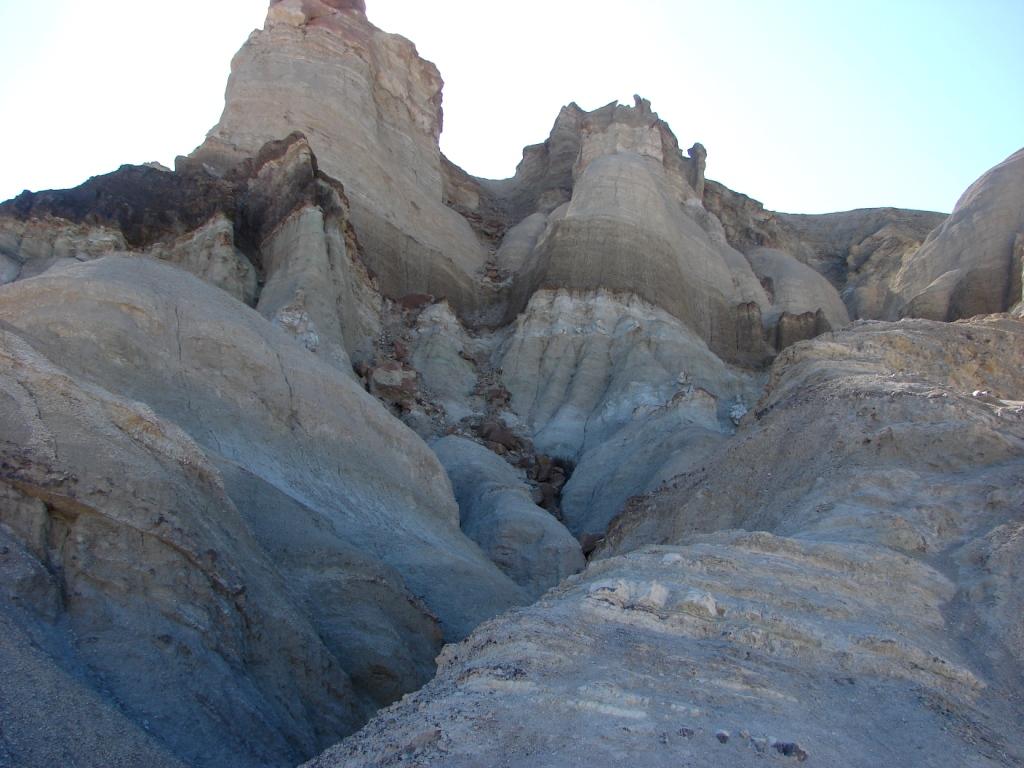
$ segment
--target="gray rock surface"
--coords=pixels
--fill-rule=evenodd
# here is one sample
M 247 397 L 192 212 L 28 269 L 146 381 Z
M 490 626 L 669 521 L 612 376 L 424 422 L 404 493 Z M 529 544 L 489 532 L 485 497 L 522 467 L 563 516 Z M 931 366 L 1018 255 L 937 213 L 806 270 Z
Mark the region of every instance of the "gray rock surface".
M 667 403 L 632 421 L 583 455 L 564 489 L 561 501 L 561 512 L 570 530 L 582 540 L 603 537 L 613 519 L 625 506 L 630 498 L 655 490 L 665 482 L 706 462 L 728 433 L 715 416 L 716 399 L 704 390 L 695 389 L 680 393 Z
M 371 710 L 424 682 L 441 638 L 458 639 L 484 619 L 526 598 L 524 593 L 485 558 L 458 529 L 458 512 L 446 474 L 429 449 L 348 377 L 327 366 L 247 307 L 172 266 L 134 256 L 112 257 L 56 269 L 0 288 L 0 320 L 18 328 L 46 358 L 59 359 L 68 373 L 145 404 L 194 447 L 195 460 L 215 467 L 222 503 L 249 528 L 228 538 L 248 537 L 259 560 L 277 567 L 270 575 L 239 573 L 230 587 L 252 595 L 262 588 L 289 604 L 309 607 L 303 619 L 324 660 L 318 667 L 309 648 L 296 649 L 302 635 L 278 627 L 252 659 L 232 662 L 241 669 L 265 667 L 259 654 L 303 664 L 304 675 L 330 663 L 339 682 L 319 681 L 306 709 L 324 711 L 315 718 L 265 714 L 273 723 L 264 740 L 247 747 L 242 734 L 263 728 L 241 719 L 237 729 L 221 733 L 212 714 L 199 735 L 199 712 L 173 714 L 186 698 L 140 673 L 158 659 L 149 648 L 161 631 L 146 632 L 150 622 L 133 614 L 133 606 L 118 609 L 121 623 L 138 620 L 139 667 L 128 669 L 120 696 L 156 700 L 162 737 L 178 740 L 178 753 L 203 764 L 233 764 L 226 755 L 274 762 L 301 757 L 350 731 Z M 199 675 L 193 706 L 237 720 L 236 707 L 262 712 L 269 705 L 211 698 L 219 678 Z M 109 486 L 119 474 L 151 478 L 159 498 L 174 498 L 175 490 L 159 476 L 121 461 L 117 469 L 55 467 L 56 471 L 104 479 Z M 148 550 L 115 522 L 108 525 L 110 557 L 124 563 L 145 563 Z M 104 622 L 109 600 L 101 578 L 88 609 L 89 621 Z M 278 702 L 293 699 L 282 681 L 293 675 L 283 667 L 264 684 Z M 17 468 L 29 433 L 11 428 L 8 461 Z M 115 639 L 89 663 L 111 670 L 118 665 Z M 215 558 L 222 547 L 200 530 L 191 545 Z M 186 578 L 192 567 L 168 566 L 166 578 Z M 145 582 L 134 590 L 145 605 L 149 592 Z M 191 600 L 171 587 L 167 601 Z M 131 712 L 140 723 L 147 711 L 140 705 Z M 207 663 L 197 645 L 192 663 Z M 189 717 L 196 721 L 197 734 L 189 737 Z M 10 414 L 16 403 L 6 399 L 3 413 Z M 243 630 L 236 642 L 254 643 Z M 102 434 L 84 441 L 103 445 Z M 126 500 L 127 514 L 139 512 Z M 158 500 L 141 510 L 161 508 Z
M 829 330 L 842 328 L 849 324 L 850 320 L 846 307 L 833 287 L 821 274 L 798 261 L 788 253 L 774 249 L 758 248 L 746 254 L 755 273 L 765 287 L 771 300 L 771 308 L 764 320 L 769 327 L 777 323 L 782 314 L 798 315 L 808 312 L 814 313 L 820 310 L 829 326 Z
M 1020 300 L 1020 259 L 1015 254 L 1016 239 L 1024 233 L 1024 150 L 1020 150 L 986 173 L 964 193 L 949 219 L 931 234 L 921 248 L 908 259 L 894 279 L 894 290 L 901 298 L 900 315 L 941 320 L 954 320 L 978 314 L 1006 311 Z
M 256 307 L 260 313 L 298 338 L 309 349 L 340 370 L 351 372 L 351 359 L 366 359 L 371 355 L 372 341 L 380 331 L 381 300 L 376 284 L 365 263 L 349 219 L 349 203 L 343 187 L 319 171 L 317 160 L 305 138 L 294 138 L 261 165 L 247 191 L 247 217 L 261 223 L 258 256 L 265 279 Z
M 471 401 L 478 382 L 478 372 L 472 360 L 475 345 L 446 303 L 439 303 L 426 308 L 417 319 L 416 334 L 411 355 L 411 363 L 422 378 L 424 387 L 428 389 L 436 400 L 445 410 L 450 421 L 455 422 L 480 411 L 480 407 Z
M 460 524 L 465 534 L 478 543 L 486 554 L 534 599 L 569 576 L 583 569 L 585 562 L 578 543 L 560 522 L 534 503 L 523 477 L 501 458 L 479 444 L 465 438 L 450 436 L 435 442 L 431 446 L 449 475 L 460 511 Z
M 20 274 L 22 267 L 21 263 L 11 256 L 0 253 L 0 285 L 14 281 Z
M 786 233 L 781 239 L 795 256 L 827 277 L 840 292 L 853 319 L 896 319 L 892 309 L 899 303 L 893 291 L 892 280 L 907 258 L 916 253 L 930 232 L 948 218 L 945 214 L 887 208 L 816 215 L 773 214 Z
M 409 41 L 374 28 L 361 0 L 273 0 L 266 24 L 235 57 L 223 116 L 202 146 L 175 166 L 126 166 L 70 190 L 23 193 L 0 209 L 0 766 L 292 766 L 369 723 L 313 765 L 762 765 L 766 764 L 1011 766 L 1022 763 L 1024 425 L 1022 156 L 1019 152 L 975 183 L 952 216 L 888 208 L 809 216 L 777 213 L 707 178 L 709 153 L 697 142 L 687 152 L 643 97 L 588 112 L 571 103 L 508 180 L 474 179 L 439 153 L 441 77 Z M 961 322 L 852 323 L 919 314 L 944 320 L 994 309 L 1011 313 Z
M 730 360 L 757 363 L 770 356 L 762 337 L 759 313 L 768 309 L 768 300 L 745 259 L 728 245 L 720 223 L 701 204 L 697 188 L 703 189 L 706 151 L 696 144 L 692 156 L 684 156 L 672 131 L 639 96 L 633 108 L 615 103 L 589 113 L 572 104 L 561 112 L 546 144 L 528 148 L 514 178 L 498 182 L 458 178 L 460 197 L 455 209 L 478 222 L 484 235 L 494 230 L 499 246 L 493 261 L 493 277 L 487 287 L 495 296 L 487 318 L 493 325 L 510 322 L 538 288 L 562 288 L 575 291 L 609 290 L 634 294 L 664 309 L 691 327 L 711 348 Z
M 582 455 L 643 414 L 665 405 L 691 387 L 699 387 L 725 400 L 757 390 L 751 375 L 727 365 L 712 353 L 700 337 L 672 315 L 636 297 L 624 296 L 608 291 L 582 292 L 538 290 L 499 352 L 504 383 L 511 393 L 513 410 L 531 427 L 537 447 L 546 453 L 576 462 Z M 717 409 L 712 406 L 709 418 L 704 404 L 698 404 L 696 420 L 715 422 Z
M 737 435 L 703 471 L 677 478 L 671 487 L 639 502 L 619 519 L 607 545 L 614 551 L 626 551 L 642 541 L 673 542 L 690 532 L 707 532 L 738 527 L 812 537 L 848 537 L 860 542 L 886 546 L 913 556 L 938 555 L 975 528 L 989 526 L 998 515 L 1012 513 L 1013 504 L 997 492 L 990 500 L 986 486 L 1008 490 L 1020 484 L 1007 481 L 1021 461 L 1022 371 L 1019 343 L 1024 326 L 1006 315 L 947 325 L 914 319 L 894 324 L 866 322 L 816 342 L 793 346 L 776 360 L 767 392 Z M 786 445 L 769 460 L 754 460 L 771 446 Z M 733 467 L 729 478 L 717 475 L 721 465 Z
M 750 422 L 701 467 L 679 477 L 672 486 L 634 503 L 613 528 L 596 562 L 533 605 L 493 620 L 442 654 L 437 678 L 379 715 L 360 733 L 306 765 L 316 768 L 389 764 L 403 755 L 421 764 L 489 766 L 497 755 L 509 766 L 620 765 L 629 758 L 650 765 L 706 764 L 737 766 L 807 762 L 827 766 L 923 765 L 1010 766 L 1024 760 L 1024 745 L 1018 729 L 1022 664 L 1018 607 L 1024 499 L 1024 384 L 1020 356 L 1024 324 L 1004 316 L 953 325 L 923 322 L 859 325 L 834 337 L 793 345 L 775 365 L 771 387 Z
M 198 229 L 175 238 L 172 242 L 160 242 L 145 251 L 146 255 L 173 263 L 226 291 L 235 298 L 250 305 L 256 301 L 258 290 L 258 274 L 249 259 L 234 245 L 234 224 L 224 213 L 218 213 Z
M 441 130 L 441 79 L 434 65 L 421 59 L 410 41 L 378 30 L 352 3 L 326 3 L 319 0 L 282 0 L 271 5 L 265 29 L 255 32 L 234 59 L 222 118 L 192 158 L 219 173 L 225 173 L 269 142 L 299 130 L 307 136 L 324 172 L 344 185 L 351 202 L 351 215 L 369 267 L 376 273 L 385 294 L 395 298 L 418 291 L 448 298 L 462 313 L 473 310 L 479 297 L 473 286 L 486 254 L 466 220 L 445 206 L 438 136 Z
M 329 371 L 237 302 L 156 261 L 109 257 L 4 287 L 0 318 L 32 335 L 44 350 L 59 356 L 66 367 L 144 402 L 189 430 L 204 447 L 331 518 L 340 531 L 350 524 L 361 532 L 362 549 L 402 570 L 420 595 L 437 590 L 437 601 L 427 600 L 452 635 L 464 632 L 491 609 L 489 596 L 478 602 L 433 576 L 430 550 L 450 535 L 453 551 L 445 549 L 446 573 L 483 568 L 475 577 L 480 588 L 493 590 L 494 606 L 506 605 L 518 596 L 458 533 L 458 517 L 448 481 L 430 450 L 347 377 Z M 375 547 L 369 544 L 381 530 L 378 521 L 398 514 L 403 523 Z M 421 509 L 415 522 L 409 518 L 409 509 Z M 384 467 L 374 456 L 392 456 Z M 360 421 L 365 435 L 353 432 Z M 61 315 L 75 322 L 58 322 Z
M 131 253 L 170 261 L 254 307 L 339 370 L 350 371 L 351 359 L 366 360 L 380 329 L 381 298 L 349 220 L 349 202 L 340 184 L 321 172 L 307 140 L 297 133 L 278 141 L 271 141 L 241 163 L 228 179 L 214 178 L 195 163 L 181 161 L 178 174 L 128 165 L 111 175 L 93 178 L 77 189 L 24 195 L 0 206 L 0 252 L 21 269 L 10 274 L 22 280 L 42 273 L 54 265 L 85 261 L 105 255 Z
M 90 259 L 116 252 L 128 250 L 123 235 L 114 228 L 73 222 L 53 216 L 42 216 L 27 220 L 20 220 L 0 210 L 0 262 L 4 265 L 0 273 L 0 284 L 12 282 L 16 279 L 31 277 L 44 271 L 55 264 Z M 11 206 L 10 202 L 3 207 Z
M 38 765 L 64 751 L 64 761 L 82 765 L 137 764 L 175 765 L 171 752 L 192 764 L 244 765 L 301 758 L 355 727 L 369 707 L 358 698 L 341 662 L 318 634 L 299 591 L 287 585 L 226 492 L 217 469 L 191 437 L 143 404 L 115 396 L 54 366 L 6 325 L 0 332 L 0 415 L 3 476 L 0 480 L 0 558 L 5 669 L 2 703 L 5 745 L 14 752 L 14 765 Z M 50 703 L 45 739 L 39 725 L 20 727 L 42 693 Z M 95 754 L 82 749 L 112 736 Z
M 809 215 L 780 213 L 766 210 L 761 203 L 711 180 L 705 185 L 704 206 L 722 223 L 727 241 L 746 255 L 762 247 L 785 251 L 827 278 L 840 293 L 853 319 L 895 319 L 894 308 L 900 303 L 893 291 L 892 281 L 906 259 L 917 251 L 928 235 L 947 218 L 944 214 L 891 208 L 864 209 L 838 213 Z
M 766 311 L 769 305 L 747 264 L 741 257 L 731 263 L 722 251 L 729 246 L 715 242 L 701 224 L 699 203 L 692 208 L 682 207 L 670 178 L 657 159 L 631 151 L 596 157 L 581 168 L 572 199 L 562 217 L 553 221 L 538 244 L 541 259 L 547 264 L 543 285 L 583 291 L 603 289 L 632 292 L 683 321 L 715 350 L 731 359 L 760 355 L 760 346 L 739 349 L 736 340 L 752 333 L 750 327 L 737 327 L 748 321 L 746 315 L 738 314 L 738 306 L 754 303 Z M 745 286 L 749 295 L 737 291 L 737 284 Z

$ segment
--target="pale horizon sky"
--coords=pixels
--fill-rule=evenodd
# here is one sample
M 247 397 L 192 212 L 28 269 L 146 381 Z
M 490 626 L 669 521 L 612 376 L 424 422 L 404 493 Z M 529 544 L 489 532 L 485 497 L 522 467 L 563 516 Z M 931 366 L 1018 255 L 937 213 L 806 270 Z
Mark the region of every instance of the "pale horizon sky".
M 818 0 L 635 0 L 628 4 L 606 0 L 520 0 L 514 3 L 487 3 L 476 0 L 368 0 L 368 16 L 377 26 L 413 39 L 422 55 L 437 64 L 445 81 L 443 151 L 471 174 L 494 178 L 511 176 L 525 146 L 544 141 L 561 106 L 574 101 L 587 110 L 642 94 L 672 127 L 684 149 L 699 140 L 708 148 L 708 176 L 779 211 L 814 213 L 881 206 L 949 211 L 971 181 L 1024 145 L 1024 0 L 866 0 L 856 3 L 825 3 Z M 126 163 L 158 161 L 171 166 L 176 155 L 190 153 L 219 118 L 231 57 L 266 15 L 267 0 L 179 0 L 174 4 L 128 0 L 50 0 L 46 3 L 0 0 L 0 201 L 27 189 L 67 188 Z

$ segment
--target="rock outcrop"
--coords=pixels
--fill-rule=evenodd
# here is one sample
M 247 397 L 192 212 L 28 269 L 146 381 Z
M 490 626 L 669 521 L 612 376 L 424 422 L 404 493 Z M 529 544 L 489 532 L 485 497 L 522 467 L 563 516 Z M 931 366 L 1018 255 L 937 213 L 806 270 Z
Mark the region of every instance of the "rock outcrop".
M 668 488 L 631 504 L 586 572 L 563 583 L 533 606 L 488 622 L 463 643 L 445 649 L 434 681 L 381 714 L 356 736 L 307 765 L 313 768 L 388 764 L 403 755 L 421 764 L 476 766 L 499 760 L 505 765 L 621 765 L 625 755 L 641 756 L 645 765 L 760 765 L 766 761 L 869 767 L 880 763 L 1009 766 L 1024 759 L 1018 729 L 1022 661 L 1018 607 L 1024 499 L 1024 386 L 1020 354 L 1024 325 L 1005 316 L 952 325 L 925 322 L 860 325 L 831 339 L 795 345 L 776 362 L 768 393 L 740 434 Z
M 322 173 L 305 137 L 295 134 L 267 144 L 225 178 L 215 178 L 194 163 L 184 163 L 177 174 L 141 166 L 126 166 L 115 173 L 92 179 L 74 190 L 24 194 L 0 207 L 0 249 L 18 268 L 7 282 L 40 274 L 53 265 L 88 260 L 105 255 L 129 253 L 152 256 L 176 264 L 255 308 L 338 369 L 350 371 L 351 359 L 367 358 L 380 325 L 380 298 L 349 220 L 349 203 L 339 183 Z
M 614 103 L 590 113 L 572 105 L 561 112 L 547 144 L 527 150 L 515 177 L 499 183 L 472 178 L 442 159 L 437 142 L 441 127 L 440 77 L 407 40 L 377 30 L 359 9 L 302 0 L 280 0 L 272 5 L 265 30 L 255 33 L 235 59 L 223 119 L 191 158 L 216 174 L 226 174 L 267 142 L 296 130 L 306 135 L 325 172 L 345 185 L 366 262 L 378 278 L 384 295 L 396 299 L 418 292 L 446 299 L 465 323 L 496 327 L 514 320 L 538 287 L 631 292 L 669 311 L 696 331 L 716 352 L 735 362 L 760 363 L 771 355 L 762 337 L 760 316 L 771 306 L 745 258 L 727 244 L 721 225 L 702 205 L 707 150 L 697 143 L 685 157 L 672 131 L 640 96 L 632 108 Z
M 1024 152 L 1022 149 L 985 174 L 964 193 L 949 219 L 929 235 L 923 246 L 908 259 L 894 280 L 894 289 L 901 299 L 900 315 L 950 321 L 974 315 L 1008 310 L 1021 300 L 1021 244 L 1024 240 Z
M 900 304 L 891 283 L 906 259 L 915 253 L 930 233 L 947 218 L 944 214 L 918 211 L 883 208 L 815 215 L 772 214 L 789 233 L 782 238 L 786 248 L 800 260 L 826 276 L 840 292 L 852 319 L 897 319 L 895 308 Z
M 43 407 L 15 388 L 5 401 L 4 483 L 41 502 L 26 522 L 5 503 L 0 520 L 24 537 L 54 531 L 57 553 L 34 547 L 42 563 L 53 568 L 71 556 L 83 558 L 91 591 L 82 622 L 105 626 L 108 645 L 84 645 L 88 669 L 109 677 L 111 699 L 176 747 L 176 753 L 202 764 L 294 761 L 352 730 L 369 711 L 426 681 L 441 639 L 458 639 L 489 616 L 527 598 L 462 534 L 449 480 L 431 451 L 350 378 L 327 365 L 246 306 L 170 265 L 130 255 L 61 267 L 0 289 L 0 319 L 28 339 L 39 354 L 62 363 L 61 381 L 84 380 L 139 403 L 155 426 L 129 413 L 124 427 L 162 445 L 169 430 L 186 447 L 166 447 L 212 489 L 190 488 L 188 479 L 113 457 L 106 465 L 101 452 L 115 427 L 83 434 L 63 421 L 74 406 L 54 405 L 47 430 L 24 421 Z M 218 615 L 239 600 L 285 616 L 284 606 L 303 606 L 295 618 L 236 618 L 233 637 L 219 641 L 210 634 L 227 620 L 190 613 L 157 622 L 158 593 L 171 605 L 196 606 L 194 569 L 225 568 L 210 576 L 212 596 L 229 607 L 205 610 Z M 54 513 L 100 527 L 82 535 L 82 553 L 62 551 Z M 189 697 L 144 669 L 176 669 L 183 675 L 201 664 L 222 672 L 190 676 Z M 101 541 L 105 559 L 94 567 L 140 570 L 138 584 L 116 587 L 102 571 L 88 571 Z M 172 500 L 202 493 L 216 497 L 191 502 L 206 529 L 175 520 Z M 188 542 L 160 544 L 131 531 L 164 530 Z M 56 572 L 57 596 L 78 590 L 65 568 Z M 284 681 L 308 677 L 314 694 L 290 693 Z M 245 682 L 248 668 L 261 677 L 262 689 L 230 693 Z M 128 652 L 138 659 L 117 682 L 112 676 Z M 293 710 L 295 700 L 318 715 L 310 719 Z M 77 605 L 52 605 L 57 618 Z M 37 457 L 33 439 L 52 447 Z M 238 681 L 229 686 L 227 669 L 238 669 Z M 8 358 L 4 369 L 17 374 L 20 367 Z M 124 493 L 120 514 L 111 497 Z M 245 741 L 255 731 L 266 732 L 259 741 Z M 126 589 L 136 602 L 119 604 Z M 80 454 L 59 447 L 72 440 Z M 46 513 L 48 503 L 70 511 Z
M 567 577 L 581 570 L 585 563 L 579 544 L 555 518 L 534 503 L 526 483 L 507 462 L 486 448 L 465 438 L 449 436 L 431 445 L 451 478 L 460 513 L 461 527 L 505 573 L 535 598 Z
M 255 32 L 234 59 L 222 119 L 191 158 L 218 174 L 226 174 L 265 144 L 299 130 L 306 135 L 324 173 L 343 183 L 351 201 L 351 216 L 370 268 L 377 276 L 384 294 L 397 298 L 412 292 L 447 297 L 461 312 L 472 312 L 480 298 L 474 283 L 485 262 L 485 252 L 466 220 L 444 205 L 441 153 L 437 144 L 442 125 L 441 78 L 434 65 L 421 59 L 410 41 L 380 31 L 367 20 L 358 3 L 322 2 L 318 0 L 279 0 L 271 5 L 265 29 Z
M 823 275 L 839 292 L 852 319 L 897 319 L 899 302 L 892 281 L 907 259 L 919 249 L 931 231 L 943 223 L 947 217 L 938 213 L 888 208 L 858 210 L 838 213 L 810 215 L 786 214 L 766 210 L 761 203 L 731 190 L 716 182 L 707 182 L 703 205 L 722 222 L 728 243 L 748 255 L 759 249 L 766 248 L 784 252 Z
M 831 330 L 845 327 L 850 321 L 847 310 L 835 289 L 822 275 L 785 252 L 767 248 L 756 248 L 746 255 L 772 302 L 772 309 L 764 319 L 765 327 L 771 330 L 770 339 L 776 350 L 782 350 L 798 341 L 813 338 Z
M 0 209 L 0 766 L 292 766 L 334 745 L 310 766 L 762 765 L 767 760 L 835 765 L 1020 765 L 1024 630 L 1024 352 L 1024 150 L 981 177 L 950 216 L 885 208 L 812 216 L 777 213 L 707 178 L 709 154 L 700 142 L 686 150 L 645 98 L 588 112 L 571 103 L 508 180 L 475 179 L 440 154 L 441 76 L 410 42 L 372 26 L 362 0 L 273 0 L 266 23 L 235 57 L 221 121 L 177 167 L 127 166 L 71 190 L 25 193 Z
M 462 179 L 462 189 L 475 181 L 475 194 L 456 207 L 467 215 L 485 217 L 504 212 L 502 226 L 492 228 L 506 232 L 494 257 L 493 305 L 486 319 L 493 323 L 506 324 L 524 310 L 532 293 L 541 288 L 588 292 L 602 289 L 635 295 L 669 312 L 690 327 L 715 351 L 731 361 L 758 363 L 770 356 L 762 337 L 761 316 L 771 305 L 745 258 L 727 244 L 720 223 L 703 208 L 697 189 L 703 190 L 706 152 L 699 144 L 684 158 L 675 135 L 639 96 L 633 108 L 614 103 L 589 113 L 572 104 L 561 112 L 545 145 L 528 148 L 515 176 L 501 182 Z
M 575 468 L 564 492 L 562 511 L 569 529 L 576 535 L 600 534 L 628 497 L 654 488 L 663 477 L 663 471 L 694 443 L 703 443 L 706 436 L 732 431 L 728 413 L 737 400 L 756 400 L 758 376 L 729 367 L 711 352 L 700 337 L 672 315 L 635 297 L 630 298 L 603 291 L 588 293 L 538 290 L 499 352 L 503 380 L 510 393 L 512 409 L 527 426 L 539 451 L 569 461 Z

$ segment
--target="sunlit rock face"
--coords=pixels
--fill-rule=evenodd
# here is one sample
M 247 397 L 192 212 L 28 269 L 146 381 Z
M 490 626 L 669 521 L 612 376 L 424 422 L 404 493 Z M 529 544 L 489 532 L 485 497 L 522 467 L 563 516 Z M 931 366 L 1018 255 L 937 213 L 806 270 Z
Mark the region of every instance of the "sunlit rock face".
M 884 208 L 809 216 L 778 213 L 705 177 L 714 152 L 678 138 L 644 98 L 589 111 L 564 106 L 544 143 L 526 148 L 513 178 L 478 180 L 440 155 L 441 75 L 408 41 L 373 27 L 360 0 L 278 0 L 234 60 L 223 116 L 202 146 L 175 166 L 126 166 L 69 190 L 27 193 L 0 205 L 0 697 L 0 766 L 270 766 L 485 765 L 760 764 L 1005 766 L 1021 763 L 1023 431 L 1021 152 L 982 176 L 952 215 Z
M 192 158 L 221 173 L 271 139 L 298 129 L 307 136 L 324 171 L 344 184 L 351 202 L 351 216 L 370 267 L 388 297 L 424 293 L 447 299 L 464 321 L 493 327 L 511 321 L 538 287 L 626 290 L 662 307 L 690 325 L 716 352 L 739 363 L 761 363 L 771 354 L 762 337 L 762 317 L 771 305 L 745 259 L 727 243 L 720 223 L 701 206 L 707 152 L 698 144 L 684 157 L 672 132 L 639 96 L 633 108 L 614 104 L 591 113 L 570 106 L 560 115 L 547 148 L 527 152 L 515 177 L 502 183 L 471 179 L 442 161 L 439 149 L 441 80 L 433 66 L 421 60 L 409 42 L 375 29 L 360 12 L 307 1 L 283 0 L 272 5 L 266 29 L 253 35 L 234 61 L 224 116 Z
M 982 313 L 1007 311 L 1021 300 L 1021 272 L 1024 253 L 1024 157 L 1022 149 L 978 179 L 961 197 L 949 219 L 931 234 L 919 250 L 908 259 L 894 280 L 894 287 L 901 300 L 899 310 L 900 316 L 921 317 L 942 320 L 954 320 Z
M 769 356 L 762 337 L 761 316 L 771 305 L 744 256 L 727 244 L 720 223 L 702 207 L 704 149 L 698 145 L 684 158 L 674 134 L 639 96 L 634 107 L 612 104 L 588 114 L 574 105 L 562 111 L 545 146 L 528 148 L 514 178 L 501 182 L 480 181 L 475 211 L 479 214 L 494 208 L 508 212 L 510 226 L 494 258 L 498 302 L 489 316 L 493 322 L 507 322 L 524 309 L 532 293 L 539 288 L 562 288 L 579 291 L 608 290 L 632 294 L 660 307 L 684 322 L 718 353 L 732 361 L 759 363 Z
M 306 136 L 324 172 L 344 185 L 351 204 L 351 215 L 370 269 L 376 273 L 384 293 L 396 297 L 415 292 L 447 297 L 462 311 L 472 311 L 479 299 L 473 284 L 486 255 L 466 220 L 444 205 L 439 138 L 441 127 L 441 79 L 435 67 L 419 57 L 413 44 L 401 37 L 382 32 L 367 21 L 359 3 L 285 0 L 272 4 L 265 29 L 254 33 L 233 61 L 223 116 L 207 140 L 192 156 L 220 174 L 232 168 L 240 158 L 254 153 L 267 142 L 299 130 Z

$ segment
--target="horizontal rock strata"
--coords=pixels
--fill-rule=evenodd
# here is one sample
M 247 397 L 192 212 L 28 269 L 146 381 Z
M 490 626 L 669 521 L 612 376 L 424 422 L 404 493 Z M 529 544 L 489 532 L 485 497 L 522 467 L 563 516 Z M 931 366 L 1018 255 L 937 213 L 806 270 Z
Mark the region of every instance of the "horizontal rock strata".
M 507 180 L 476 179 L 440 154 L 442 78 L 408 40 L 376 29 L 362 0 L 277 0 L 234 60 L 222 117 L 201 146 L 174 166 L 126 166 L 70 190 L 26 192 L 0 208 L 0 766 L 349 766 L 894 765 L 1005 767 L 1023 763 L 1024 369 L 1024 155 L 1019 151 L 975 182 L 950 215 L 885 208 L 809 216 L 778 213 L 706 177 L 716 157 L 692 137 L 683 143 L 643 97 L 589 111 L 570 103 Z

